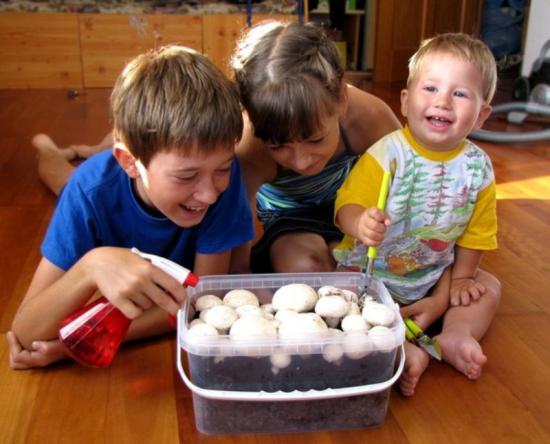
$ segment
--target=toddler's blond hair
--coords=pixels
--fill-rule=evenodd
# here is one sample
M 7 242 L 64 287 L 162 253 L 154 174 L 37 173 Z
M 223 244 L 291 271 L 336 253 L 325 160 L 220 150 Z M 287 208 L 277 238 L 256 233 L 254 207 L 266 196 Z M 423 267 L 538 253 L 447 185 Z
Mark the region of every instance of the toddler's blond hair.
M 497 74 L 496 63 L 493 55 L 487 45 L 480 40 L 463 33 L 444 33 L 422 41 L 418 50 L 409 60 L 409 73 L 407 85 L 411 83 L 425 60 L 426 56 L 438 53 L 448 53 L 462 60 L 472 63 L 481 73 L 483 81 L 482 90 L 485 103 L 489 104 L 493 98 L 495 92 L 497 80 Z

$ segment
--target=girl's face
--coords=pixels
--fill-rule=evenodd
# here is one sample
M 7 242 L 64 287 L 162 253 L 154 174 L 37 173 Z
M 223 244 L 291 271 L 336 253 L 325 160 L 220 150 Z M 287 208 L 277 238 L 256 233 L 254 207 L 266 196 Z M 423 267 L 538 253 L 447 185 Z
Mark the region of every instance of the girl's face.
M 412 134 L 419 143 L 429 149 L 436 151 L 450 151 L 465 139 L 472 130 L 480 128 L 483 123 L 490 113 L 491 108 L 484 103 L 482 91 L 482 76 L 480 72 L 473 64 L 458 58 L 450 54 L 442 54 L 427 55 L 408 88 L 401 93 L 402 114 L 406 117 Z
M 220 194 L 226 190 L 229 184 L 232 164 L 234 160 L 234 152 L 225 148 L 221 148 L 210 154 L 206 155 L 182 155 L 175 150 L 156 153 L 146 169 L 138 160 L 136 163 L 139 176 L 136 181 L 138 194 L 147 205 L 158 210 L 180 227 L 189 227 L 199 224 L 206 214 L 209 207 L 216 202 Z
M 281 145 L 267 144 L 267 147 L 271 156 L 276 163 L 287 169 L 291 170 L 300 175 L 307 176 L 314 175 L 322 171 L 329 161 L 334 155 L 338 148 L 340 140 L 339 113 L 334 113 L 332 116 L 322 119 L 321 126 L 318 131 L 309 138 L 303 141 L 289 142 Z

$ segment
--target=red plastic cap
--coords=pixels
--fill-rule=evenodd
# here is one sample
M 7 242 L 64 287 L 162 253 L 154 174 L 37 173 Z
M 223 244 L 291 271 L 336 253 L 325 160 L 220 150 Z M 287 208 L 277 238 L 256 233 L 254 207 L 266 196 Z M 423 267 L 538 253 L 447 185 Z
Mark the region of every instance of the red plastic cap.
M 189 273 L 184 282 L 184 285 L 194 287 L 198 284 L 199 280 L 199 277 L 195 274 L 193 272 L 189 272 Z

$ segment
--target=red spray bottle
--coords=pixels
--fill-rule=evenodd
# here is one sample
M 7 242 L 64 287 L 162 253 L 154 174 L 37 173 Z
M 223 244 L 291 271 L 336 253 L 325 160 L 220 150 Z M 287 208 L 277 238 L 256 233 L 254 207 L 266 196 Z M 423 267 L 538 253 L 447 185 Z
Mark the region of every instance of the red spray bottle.
M 112 361 L 119 347 L 125 336 L 131 322 L 122 312 L 108 301 L 104 296 L 97 300 L 77 310 L 61 322 L 58 336 L 71 356 L 78 362 L 84 365 L 92 367 L 107 367 Z M 198 282 L 198 277 L 188 269 L 162 257 L 141 252 L 133 247 L 131 251 L 146 259 L 176 279 L 184 286 L 196 286 Z

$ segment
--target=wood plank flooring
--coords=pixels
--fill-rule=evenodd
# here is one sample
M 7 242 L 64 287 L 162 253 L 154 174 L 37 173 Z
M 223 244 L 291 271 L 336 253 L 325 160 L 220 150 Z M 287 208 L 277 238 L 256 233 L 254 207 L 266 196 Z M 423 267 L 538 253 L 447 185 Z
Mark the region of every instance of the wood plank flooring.
M 493 160 L 497 178 L 499 229 L 499 250 L 486 254 L 482 267 L 499 277 L 503 287 L 503 297 L 494 322 L 482 343 L 489 361 L 480 380 L 472 382 L 444 364 L 432 362 L 412 399 L 405 399 L 393 390 L 386 420 L 380 427 L 361 432 L 331 432 L 310 434 L 227 437 L 206 437 L 195 432 L 188 392 L 175 374 L 175 395 L 179 413 L 180 441 L 190 443 L 302 443 L 307 442 L 338 443 L 380 442 L 393 443 L 550 443 L 550 285 L 550 142 L 511 146 L 481 143 Z M 0 341 L 5 342 L 4 337 L 40 257 L 39 246 L 55 203 L 54 197 L 37 178 L 35 155 L 29 139 L 37 132 L 47 132 L 61 145 L 77 142 L 97 143 L 109 129 L 107 89 L 87 90 L 73 100 L 62 90 L 0 90 L 0 266 Z M 0 346 L 0 426 L 0 436 L 8 437 L 10 443 L 9 437 L 26 436 L 25 442 L 39 442 L 39 437 L 32 433 L 35 418 L 43 418 L 44 413 L 39 410 L 28 412 L 25 401 L 37 400 L 36 409 L 40 409 L 40 400 L 50 399 L 42 407 L 55 410 L 55 414 L 75 419 L 74 409 L 84 412 L 91 407 L 78 397 L 57 402 L 38 382 L 49 375 L 47 371 L 36 371 L 20 377 L 8 368 L 6 346 Z M 398 113 L 399 88 L 368 85 Z M 173 339 L 166 339 L 143 346 L 171 348 Z M 488 127 L 514 129 L 498 119 Z M 29 428 L 26 433 L 14 429 L 15 425 Z M 113 442 L 113 437 L 103 435 L 102 442 Z M 67 441 L 67 436 L 57 435 L 56 442 Z M 136 354 L 138 348 L 130 347 L 129 353 Z

